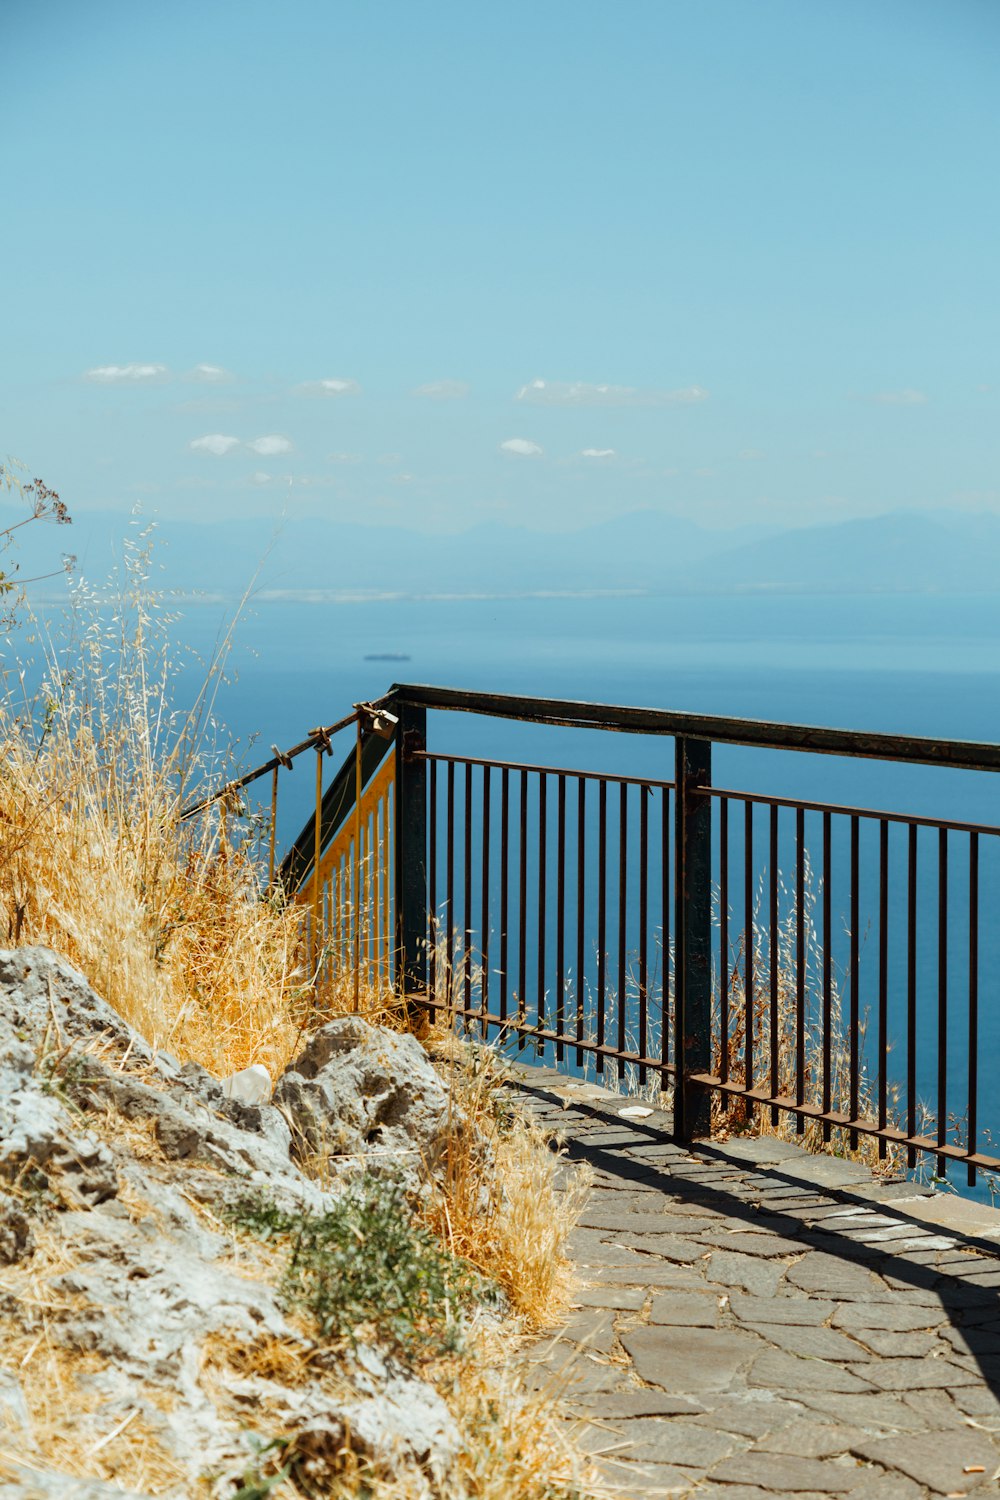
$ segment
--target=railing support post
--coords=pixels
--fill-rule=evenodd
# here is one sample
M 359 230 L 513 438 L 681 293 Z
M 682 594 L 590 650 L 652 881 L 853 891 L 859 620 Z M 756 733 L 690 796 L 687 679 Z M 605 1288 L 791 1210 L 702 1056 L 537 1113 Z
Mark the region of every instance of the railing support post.
M 678 1139 L 687 1141 L 710 1133 L 710 1097 L 708 1091 L 690 1083 L 690 1075 L 711 1070 L 711 799 L 698 790 L 711 784 L 711 742 L 678 735 L 675 742 L 675 971 L 674 1051 L 676 1066 L 673 1128 Z
M 395 895 L 395 989 L 402 998 L 413 995 L 425 998 L 427 993 L 427 941 L 428 919 L 426 764 L 418 755 L 426 749 L 426 709 L 404 702 L 399 705 L 395 747 L 394 885 Z

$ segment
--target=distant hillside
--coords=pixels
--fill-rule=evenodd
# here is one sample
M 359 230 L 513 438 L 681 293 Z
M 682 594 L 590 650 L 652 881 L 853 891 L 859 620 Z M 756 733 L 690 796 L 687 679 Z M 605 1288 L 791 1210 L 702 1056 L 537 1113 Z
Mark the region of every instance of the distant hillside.
M 957 513 L 949 516 L 899 512 L 869 519 L 783 530 L 749 527 L 722 532 L 647 510 L 562 534 L 492 523 L 447 536 L 312 518 L 287 519 L 277 530 L 271 521 L 220 522 L 158 521 L 165 587 L 238 597 L 257 573 L 257 588 L 267 593 L 451 595 L 634 590 L 653 593 L 816 592 L 988 592 L 1000 590 L 1000 517 Z M 105 577 L 128 529 L 128 518 L 113 512 L 79 514 L 72 529 L 26 528 L 22 575 L 49 571 L 61 548 L 77 552 L 83 574 L 96 583 Z

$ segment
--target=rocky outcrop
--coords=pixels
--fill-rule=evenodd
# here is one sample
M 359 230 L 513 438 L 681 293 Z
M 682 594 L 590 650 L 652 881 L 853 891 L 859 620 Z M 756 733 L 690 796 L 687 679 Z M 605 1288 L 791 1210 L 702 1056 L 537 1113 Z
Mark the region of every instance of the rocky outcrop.
M 275 1088 L 273 1103 L 246 1103 L 199 1066 L 156 1053 L 69 965 L 47 949 L 0 950 L 0 1425 L 7 1428 L 0 1458 L 0 1489 L 14 1500 L 53 1495 L 84 1500 L 127 1493 L 128 1465 L 116 1470 L 115 1484 L 72 1478 L 46 1465 L 31 1393 L 40 1351 L 70 1375 L 80 1403 L 66 1414 L 82 1453 L 113 1455 L 138 1435 L 178 1480 L 165 1494 L 231 1496 L 244 1486 L 269 1438 L 293 1441 L 302 1471 L 319 1487 L 341 1462 L 345 1448 L 383 1465 L 420 1464 L 429 1475 L 445 1473 L 459 1437 L 442 1397 L 384 1351 L 364 1344 L 331 1358 L 281 1303 L 279 1255 L 271 1246 L 237 1243 L 226 1216 L 236 1199 L 259 1192 L 287 1212 L 323 1212 L 338 1200 L 338 1174 L 361 1162 L 395 1161 L 417 1182 L 440 1163 L 448 1130 L 462 1125 L 419 1043 L 348 1018 L 321 1027 Z M 308 1155 L 327 1153 L 323 1187 L 306 1170 Z

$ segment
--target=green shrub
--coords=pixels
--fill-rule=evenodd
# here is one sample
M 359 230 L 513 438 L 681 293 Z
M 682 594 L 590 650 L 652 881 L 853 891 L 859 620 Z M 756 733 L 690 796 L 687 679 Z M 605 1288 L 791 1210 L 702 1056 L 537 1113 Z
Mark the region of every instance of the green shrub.
M 280 1290 L 285 1306 L 309 1312 L 322 1339 L 357 1341 L 360 1331 L 366 1329 L 404 1358 L 457 1351 L 461 1344 L 461 1310 L 483 1286 L 471 1267 L 444 1249 L 432 1233 L 414 1221 L 403 1184 L 397 1177 L 367 1173 L 350 1186 L 335 1207 L 323 1214 L 287 1213 L 262 1197 L 241 1199 L 230 1212 L 234 1225 L 263 1239 L 285 1241 L 289 1255 Z

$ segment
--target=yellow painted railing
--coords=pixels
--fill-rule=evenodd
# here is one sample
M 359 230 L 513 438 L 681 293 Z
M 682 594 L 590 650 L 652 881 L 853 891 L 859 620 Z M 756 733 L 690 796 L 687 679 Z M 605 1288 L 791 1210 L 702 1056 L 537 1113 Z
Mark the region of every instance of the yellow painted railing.
M 354 806 L 295 895 L 295 900 L 310 906 L 306 937 L 317 983 L 333 989 L 346 982 L 352 985 L 356 1002 L 361 985 L 381 996 L 391 991 L 393 930 L 392 846 L 395 782 L 395 756 L 389 753 L 355 799 Z M 321 795 L 321 760 L 317 762 L 317 806 Z

